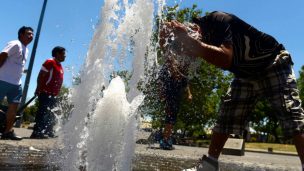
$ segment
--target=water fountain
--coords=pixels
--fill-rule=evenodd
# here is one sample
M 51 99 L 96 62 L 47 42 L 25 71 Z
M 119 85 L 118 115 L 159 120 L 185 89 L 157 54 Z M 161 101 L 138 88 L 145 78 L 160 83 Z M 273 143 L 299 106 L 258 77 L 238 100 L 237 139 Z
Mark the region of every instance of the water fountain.
M 35 170 L 94 170 L 111 170 L 126 171 L 130 170 L 135 147 L 135 136 L 138 119 L 137 109 L 144 97 L 137 91 L 136 86 L 139 80 L 143 79 L 144 66 L 149 67 L 157 58 L 151 42 L 155 14 L 159 14 L 164 2 L 160 0 L 156 2 L 152 0 L 105 0 L 101 13 L 100 20 L 89 49 L 88 54 L 80 75 L 80 84 L 73 88 L 71 99 L 74 109 L 68 121 L 61 129 L 62 135 L 59 142 L 59 150 L 50 147 L 46 150 L 41 148 L 53 143 L 37 140 L 30 140 L 35 147 L 29 147 L 19 142 L 9 142 L 5 145 L 1 145 L 0 170 Z M 174 151 L 174 155 L 168 155 L 168 151 L 161 151 L 161 155 L 152 150 L 148 151 L 143 144 L 140 148 L 140 158 L 134 162 L 141 161 L 132 169 L 139 170 L 146 168 L 153 170 L 178 170 L 193 165 L 202 154 L 206 154 L 207 149 L 184 147 Z M 296 157 L 279 155 L 273 156 L 266 154 L 253 153 L 246 158 L 225 157 L 225 160 L 221 160 L 221 169 L 230 170 L 299 170 Z M 128 70 L 132 75 L 129 85 L 130 91 L 126 92 L 123 80 L 119 77 L 113 78 L 109 84 L 111 74 L 118 69 L 123 70 Z
M 136 129 L 137 117 L 136 109 L 143 99 L 142 95 L 137 91 L 136 86 L 139 80 L 143 78 L 145 57 L 148 61 L 154 61 L 156 56 L 150 46 L 153 29 L 154 15 L 160 11 L 155 11 L 162 5 L 163 1 L 155 2 L 151 0 L 105 0 L 101 13 L 100 22 L 92 41 L 90 47 L 81 75 L 81 83 L 72 90 L 72 102 L 75 107 L 68 122 L 63 127 L 62 131 L 64 135 L 63 140 L 64 145 L 63 152 L 64 159 L 61 166 L 63 170 L 131 170 L 131 162 L 134 151 L 134 133 Z M 126 94 L 123 81 L 118 77 L 114 79 L 108 84 L 109 77 L 113 71 L 118 68 L 122 68 L 129 71 L 132 75 L 130 82 L 130 91 Z M 104 86 L 107 88 L 103 91 Z

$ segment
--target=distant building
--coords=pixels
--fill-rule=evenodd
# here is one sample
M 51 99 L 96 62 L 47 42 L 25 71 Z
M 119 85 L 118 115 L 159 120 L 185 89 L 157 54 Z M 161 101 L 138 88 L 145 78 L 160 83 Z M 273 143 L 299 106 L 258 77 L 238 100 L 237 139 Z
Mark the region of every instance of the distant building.
M 142 129 L 147 128 L 152 129 L 152 123 L 149 121 L 141 121 L 140 124 L 139 128 Z

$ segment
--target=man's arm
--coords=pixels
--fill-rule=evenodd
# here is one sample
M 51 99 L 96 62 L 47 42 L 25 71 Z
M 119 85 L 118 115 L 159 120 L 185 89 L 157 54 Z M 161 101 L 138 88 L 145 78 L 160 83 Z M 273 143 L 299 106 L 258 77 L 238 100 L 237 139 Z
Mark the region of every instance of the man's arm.
M 37 87 L 35 93 L 35 94 L 39 95 L 37 94 L 40 94 L 41 89 L 42 85 L 46 84 L 46 83 L 45 81 L 48 75 L 48 72 L 41 70 L 40 70 L 37 80 Z
M 188 100 L 192 100 L 193 97 L 191 91 L 189 83 L 188 83 L 186 88 L 187 94 L 187 98 Z
M 233 53 L 233 47 L 230 43 L 225 43 L 219 46 L 219 47 L 211 45 L 209 45 L 205 43 L 195 39 L 188 35 L 186 27 L 182 24 L 178 22 L 174 21 L 167 23 L 165 23 L 165 27 L 166 29 L 161 30 L 160 36 L 162 41 L 159 42 L 164 44 L 159 45 L 164 46 L 165 45 L 164 40 L 167 38 L 163 36 L 169 36 L 168 30 L 174 33 L 175 37 L 174 41 L 178 44 L 179 48 L 175 49 L 179 51 L 178 53 L 188 55 L 186 56 L 200 57 L 207 61 L 208 62 L 218 67 L 225 69 L 229 69 L 231 65 L 232 61 Z
M 4 52 L 1 52 L 0 55 L 0 67 L 2 67 L 2 66 L 5 62 L 8 57 L 8 53 Z
M 232 61 L 233 53 L 233 46 L 230 44 L 223 44 L 218 47 L 217 46 L 209 45 L 194 39 L 191 37 L 189 37 L 182 40 L 181 40 L 185 46 L 184 53 L 185 54 L 189 56 L 200 57 L 207 61 L 207 62 L 224 69 L 229 69 L 231 65 Z

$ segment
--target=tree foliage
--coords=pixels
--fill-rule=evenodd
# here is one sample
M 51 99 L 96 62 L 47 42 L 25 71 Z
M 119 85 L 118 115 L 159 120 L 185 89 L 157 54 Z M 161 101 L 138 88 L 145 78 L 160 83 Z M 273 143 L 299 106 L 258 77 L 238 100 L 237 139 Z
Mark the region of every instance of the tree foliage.
M 299 91 L 299 95 L 302 102 L 302 107 L 304 107 L 303 100 L 304 102 L 304 66 L 302 66 L 300 71 L 299 72 L 299 78 L 297 79 L 297 83 Z
M 276 111 L 271 107 L 270 102 L 265 99 L 260 99 L 256 104 L 256 105 L 253 111 L 250 115 L 251 127 L 255 130 L 256 130 L 258 134 L 267 134 L 269 139 L 270 135 L 274 136 L 274 140 L 275 142 L 279 142 L 282 135 L 282 130 L 279 123 L 278 119 L 276 116 Z

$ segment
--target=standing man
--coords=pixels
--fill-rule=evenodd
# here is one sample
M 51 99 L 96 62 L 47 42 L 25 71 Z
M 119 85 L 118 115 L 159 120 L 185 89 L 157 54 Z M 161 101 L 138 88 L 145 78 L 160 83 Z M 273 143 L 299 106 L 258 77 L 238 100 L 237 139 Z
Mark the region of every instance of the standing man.
M 63 82 L 63 78 L 64 72 L 61 64 L 65 59 L 66 55 L 65 48 L 58 46 L 52 49 L 52 54 L 53 58 L 46 60 L 42 66 L 38 76 L 37 82 L 37 86 L 35 94 L 38 95 L 38 99 L 39 103 L 38 109 L 35 120 L 36 124 L 35 125 L 32 133 L 31 138 L 37 139 L 52 138 L 56 137 L 53 128 L 56 123 L 56 118 L 53 110 L 56 106 L 57 101 L 56 97 L 59 93 Z
M 13 127 L 15 120 L 17 109 L 21 99 L 22 95 L 21 78 L 24 68 L 28 54 L 28 50 L 26 46 L 33 40 L 33 28 L 24 26 L 19 29 L 18 34 L 18 40 L 10 41 L 2 51 L 0 54 L 0 101 L 2 101 L 6 95 L 9 106 L 8 107 L 7 116 L 6 129 L 0 139 L 21 140 L 23 139 L 14 133 Z
M 200 171 L 209 171 L 218 170 L 218 159 L 229 134 L 235 134 L 242 135 L 245 127 L 249 121 L 249 116 L 255 105 L 257 98 L 264 98 L 268 99 L 276 113 L 277 118 L 281 121 L 281 125 L 284 132 L 285 136 L 293 138 L 304 171 L 304 114 L 299 97 L 296 80 L 292 66 L 293 64 L 290 54 L 286 51 L 283 45 L 277 42 L 275 38 L 256 29 L 234 15 L 228 13 L 215 11 L 193 21 L 200 26 L 202 37 L 201 41 L 195 39 L 189 36 L 184 25 L 175 21 L 164 24 L 168 29 L 164 28 L 160 33 L 161 38 L 160 45 L 164 47 L 165 39 L 173 32 L 176 38 L 175 43 L 179 44 L 181 48 L 176 50 L 178 53 L 193 57 L 200 57 L 212 64 L 223 69 L 231 71 L 235 76 L 226 95 L 222 100 L 219 118 L 214 128 L 208 153 L 208 156 L 204 156 L 196 169 Z

